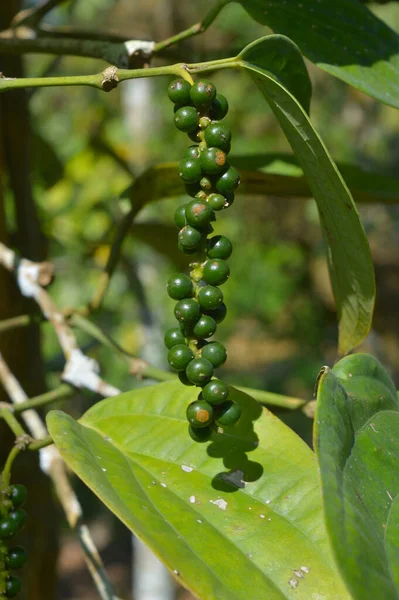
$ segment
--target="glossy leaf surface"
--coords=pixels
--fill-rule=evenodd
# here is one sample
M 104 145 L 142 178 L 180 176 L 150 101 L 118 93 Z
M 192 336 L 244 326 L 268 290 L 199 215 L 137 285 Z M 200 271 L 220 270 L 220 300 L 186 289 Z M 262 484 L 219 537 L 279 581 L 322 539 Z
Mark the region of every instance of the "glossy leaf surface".
M 279 48 L 281 44 L 281 36 L 268 36 L 249 45 L 237 56 L 237 64 L 247 71 L 259 88 L 275 114 L 305 174 L 313 196 L 317 203 L 322 226 L 328 246 L 328 255 L 330 272 L 339 321 L 339 353 L 345 354 L 364 340 L 370 330 L 375 300 L 375 286 L 373 265 L 367 239 L 349 190 L 322 141 L 310 122 L 306 113 L 293 95 L 282 86 L 270 70 L 268 62 L 269 50 L 273 58 L 273 50 L 275 43 Z M 293 44 L 284 37 L 284 44 Z
M 209 600 L 240 599 L 324 599 L 349 598 L 332 564 L 323 523 L 317 467 L 314 454 L 289 428 L 247 395 L 232 390 L 232 397 L 242 405 L 244 415 L 238 424 L 212 436 L 211 441 L 203 444 L 193 442 L 187 432 L 185 406 L 197 396 L 195 389 L 184 387 L 178 381 L 153 385 L 95 404 L 78 423 L 62 412 L 54 411 L 48 415 L 49 430 L 65 461 L 118 517 L 156 552 L 178 579 L 198 597 Z
M 320 377 L 318 388 L 315 427 L 315 441 L 320 467 L 327 528 L 336 559 L 342 574 L 355 600 L 399 599 L 399 514 L 398 509 L 399 487 L 399 405 L 396 390 L 389 376 L 378 361 L 369 355 L 357 354 L 342 359 L 332 370 L 327 369 Z
M 387 104 L 399 108 L 399 36 L 358 0 L 281 0 L 242 0 L 241 4 L 254 19 L 270 28 L 276 33 L 284 34 L 295 42 L 306 57 L 324 70 L 371 96 Z

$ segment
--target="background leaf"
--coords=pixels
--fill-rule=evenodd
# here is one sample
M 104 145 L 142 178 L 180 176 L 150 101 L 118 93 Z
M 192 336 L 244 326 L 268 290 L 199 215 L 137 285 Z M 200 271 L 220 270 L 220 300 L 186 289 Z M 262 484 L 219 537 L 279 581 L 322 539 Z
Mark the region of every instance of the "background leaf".
M 298 45 L 302 53 L 319 67 L 369 95 L 387 104 L 399 108 L 399 45 L 397 34 L 357 0 L 335 0 L 332 4 L 331 0 L 288 0 L 284 2 L 272 0 L 241 0 L 241 4 L 255 20 L 271 28 L 274 32 L 286 35 Z
M 184 407 L 198 395 L 195 389 L 183 387 L 179 382 L 168 382 L 124 394 L 95 404 L 78 423 L 62 412 L 54 411 L 47 416 L 49 429 L 58 448 L 66 462 L 123 522 L 148 543 L 180 580 L 200 598 L 223 600 L 265 598 L 269 600 L 322 598 L 327 600 L 350 598 L 333 568 L 323 523 L 316 460 L 310 449 L 285 425 L 250 397 L 232 389 L 231 394 L 243 407 L 243 416 L 238 424 L 223 433 L 213 434 L 210 444 L 197 444 L 188 437 Z
M 267 70 L 267 58 L 270 50 L 274 45 L 281 46 L 281 36 L 271 36 L 261 39 L 246 47 L 237 58 L 238 65 L 245 69 L 258 86 L 274 112 L 307 178 L 313 196 L 317 203 L 323 230 L 327 241 L 330 272 L 339 321 L 339 353 L 344 354 L 363 341 L 371 327 L 375 296 L 374 270 L 368 242 L 350 193 L 326 148 L 299 103 Z M 285 39 L 285 44 L 292 44 L 291 40 Z
M 326 370 L 319 380 L 315 426 L 315 445 L 319 460 L 327 528 L 338 565 L 354 599 L 371 600 L 378 598 L 398 599 L 399 595 L 398 533 L 399 529 L 398 499 L 399 491 L 399 405 L 396 390 L 388 375 L 378 361 L 369 355 L 357 354 L 343 359 L 331 370 Z

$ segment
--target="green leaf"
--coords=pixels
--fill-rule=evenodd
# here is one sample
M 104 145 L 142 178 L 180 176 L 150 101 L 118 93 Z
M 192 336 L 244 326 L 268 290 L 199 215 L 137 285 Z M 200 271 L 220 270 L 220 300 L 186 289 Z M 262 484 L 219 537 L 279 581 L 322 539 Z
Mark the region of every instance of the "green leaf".
M 184 408 L 198 396 L 196 389 L 184 387 L 178 382 L 168 382 L 143 388 L 95 404 L 78 423 L 62 412 L 52 411 L 47 418 L 49 430 L 61 454 L 69 466 L 131 530 L 148 544 L 181 582 L 198 597 L 210 600 L 269 600 L 322 598 L 326 600 L 350 600 L 333 566 L 324 528 L 316 461 L 313 453 L 291 430 L 249 396 L 232 389 L 232 397 L 243 406 L 243 415 L 239 423 L 222 433 L 213 434 L 210 443 L 196 444 L 188 435 Z
M 368 242 L 350 193 L 347 187 L 322 141 L 309 120 L 305 112 L 292 94 L 280 84 L 268 69 L 267 59 L 270 53 L 274 56 L 274 46 L 281 47 L 282 36 L 268 36 L 249 45 L 239 54 L 234 64 L 245 69 L 258 86 L 275 114 L 306 176 L 313 196 L 317 203 L 323 230 L 327 241 L 330 272 L 339 321 L 339 353 L 345 354 L 364 340 L 370 330 L 375 298 L 374 270 Z M 291 40 L 285 39 L 285 44 L 292 44 Z
M 231 155 L 228 161 L 239 169 L 242 176 L 242 186 L 238 190 L 246 193 L 258 193 L 282 196 L 310 197 L 312 195 L 308 184 L 303 172 L 295 156 L 287 153 L 263 153 L 265 154 L 242 155 Z M 355 201 L 362 203 L 374 203 L 379 202 L 395 204 L 399 203 L 399 179 L 387 175 L 379 171 L 365 169 L 353 164 L 337 162 L 337 167 L 344 179 L 352 194 Z
M 271 0 L 240 0 L 241 4 L 255 20 L 271 28 L 274 32 L 283 34 L 292 39 L 299 47 L 302 53 L 319 67 L 369 95 L 389 105 L 399 108 L 399 50 L 398 35 L 357 0 L 299 0 L 287 0 L 283 1 Z
M 327 529 L 339 568 L 355 600 L 399 599 L 399 516 L 398 509 L 399 487 L 399 405 L 396 390 L 389 376 L 378 361 L 369 355 L 358 354 L 344 358 L 331 370 L 326 367 L 319 380 L 315 424 L 315 446 L 319 461 Z

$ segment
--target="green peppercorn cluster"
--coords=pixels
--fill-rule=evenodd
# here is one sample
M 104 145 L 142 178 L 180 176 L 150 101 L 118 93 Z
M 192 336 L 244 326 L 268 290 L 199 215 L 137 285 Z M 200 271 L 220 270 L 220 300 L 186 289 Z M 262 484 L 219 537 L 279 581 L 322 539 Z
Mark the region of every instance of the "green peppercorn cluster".
M 0 594 L 0 598 L 12 598 L 17 595 L 21 587 L 21 583 L 19 578 L 11 574 L 11 571 L 23 567 L 27 560 L 27 554 L 24 548 L 20 546 L 8 547 L 8 542 L 24 527 L 27 517 L 27 513 L 22 507 L 26 501 L 27 493 L 26 487 L 20 484 L 14 484 L 3 491 L 3 497 L 1 501 L 0 540 L 0 563 L 3 568 L 3 575 L 5 575 L 6 586 L 4 594 Z
M 230 150 L 231 131 L 222 121 L 228 111 L 227 99 L 217 92 L 214 84 L 206 80 L 199 80 L 193 85 L 182 79 L 178 79 L 169 84 L 168 95 L 174 106 L 174 123 L 179 130 L 186 133 L 195 144 L 187 149 L 179 166 L 179 174 L 185 185 L 186 192 L 192 199 L 176 209 L 174 220 L 179 229 L 178 247 L 185 254 L 192 255 L 190 275 L 182 274 L 172 277 L 167 284 L 167 292 L 176 302 L 174 313 L 180 326 L 168 330 L 165 335 L 165 344 L 169 350 L 168 359 L 170 366 L 177 371 L 181 382 L 186 385 L 194 385 L 202 388 L 197 400 L 187 407 L 190 436 L 197 441 L 206 441 L 210 437 L 214 425 L 224 426 L 233 425 L 239 420 L 241 412 L 240 405 L 228 400 L 229 388 L 223 381 L 213 378 L 214 369 L 224 364 L 227 356 L 225 347 L 219 342 L 208 340 L 215 334 L 217 326 L 226 317 L 226 307 L 223 301 L 223 294 L 219 287 L 229 278 L 230 270 L 226 261 L 232 253 L 231 241 L 221 234 L 210 237 L 214 231 L 211 223 L 216 220 L 216 213 L 230 207 L 234 200 L 234 193 L 240 181 L 238 172 L 228 164 L 227 156 Z

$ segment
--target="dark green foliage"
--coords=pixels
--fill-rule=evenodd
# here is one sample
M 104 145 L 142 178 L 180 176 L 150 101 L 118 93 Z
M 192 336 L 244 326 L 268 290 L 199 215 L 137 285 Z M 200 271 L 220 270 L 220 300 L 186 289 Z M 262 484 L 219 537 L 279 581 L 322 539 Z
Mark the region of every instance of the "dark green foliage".
M 199 158 L 184 158 L 179 165 L 179 175 L 184 182 L 188 184 L 192 184 L 196 183 L 200 181 L 202 176 L 202 170 L 200 160 Z
M 180 328 L 172 328 L 168 330 L 167 330 L 164 337 L 164 342 L 167 348 L 171 348 L 179 344 L 185 344 L 185 337 L 183 333 Z
M 194 228 L 190 226 L 186 226 L 180 230 L 178 238 L 181 246 L 185 249 L 189 250 L 193 250 L 197 248 L 202 241 L 202 237 L 201 232 Z
M 172 368 L 178 371 L 184 371 L 189 362 L 194 358 L 193 352 L 191 350 L 187 345 L 180 344 L 175 346 L 174 346 L 169 350 L 168 357 L 168 362 Z
M 194 428 L 200 428 L 208 426 L 212 421 L 213 415 L 213 411 L 212 406 L 203 400 L 198 400 L 191 403 L 187 408 L 186 415 L 189 422 Z
M 203 270 L 203 277 L 206 282 L 212 285 L 221 285 L 228 279 L 230 272 L 229 266 L 224 260 L 220 259 L 214 259 L 206 261 Z
M 19 592 L 21 588 L 21 583 L 19 578 L 15 576 L 11 575 L 7 578 L 6 585 L 6 590 L 5 594 L 7 598 L 12 598 L 16 596 Z
M 209 382 L 213 375 L 213 366 L 211 362 L 203 358 L 197 358 L 188 363 L 186 370 L 186 374 L 189 380 L 195 385 L 202 386 Z
M 238 186 L 240 182 L 240 177 L 238 171 L 233 167 L 229 167 L 229 169 L 219 177 L 216 183 L 216 190 L 221 194 L 225 195 L 230 193 L 234 191 Z
M 224 364 L 227 358 L 227 354 L 224 345 L 216 341 L 217 342 L 212 342 L 204 346 L 201 350 L 201 356 L 206 359 L 210 361 L 213 365 L 216 368 Z
M 224 95 L 218 93 L 212 103 L 210 110 L 210 115 L 211 119 L 217 121 L 223 119 L 227 115 L 229 106 L 228 107 L 228 102 Z
M 193 332 L 197 337 L 202 338 L 206 338 L 211 337 L 215 333 L 217 326 L 216 321 L 211 317 L 207 315 L 202 315 L 193 328 Z
M 207 254 L 209 258 L 214 259 L 228 259 L 232 252 L 232 245 L 229 239 L 225 236 L 221 235 L 218 235 L 213 237 L 207 241 Z
M 213 210 L 207 203 L 202 200 L 195 200 L 190 202 L 186 206 L 186 211 L 185 211 L 187 223 L 192 226 L 197 227 L 202 227 L 209 224 L 214 216 Z
M 184 274 L 179 274 L 170 278 L 167 284 L 167 291 L 169 296 L 175 300 L 179 300 L 193 296 L 193 285 L 191 280 L 189 276 Z
M 198 127 L 198 116 L 197 112 L 195 108 L 190 106 L 185 106 L 178 109 L 175 114 L 174 119 L 175 126 L 181 131 L 188 133 L 194 132 Z
M 198 301 L 201 308 L 206 311 L 213 310 L 217 308 L 221 304 L 223 300 L 223 294 L 219 288 L 212 286 L 208 285 L 201 288 L 198 294 Z
M 16 521 L 8 517 L 3 519 L 0 522 L 0 538 L 5 539 L 10 539 L 15 536 L 18 530 L 18 525 Z
M 24 566 L 28 558 L 27 552 L 23 547 L 19 546 L 14 547 L 9 549 L 5 559 L 7 566 L 11 569 L 18 569 Z
M 181 322 L 186 324 L 195 323 L 199 319 L 200 315 L 200 308 L 198 302 L 193 299 L 185 299 L 178 302 L 175 307 L 174 312 L 176 318 Z
M 228 399 L 229 391 L 227 384 L 220 380 L 216 379 L 212 380 L 203 388 L 202 393 L 203 399 L 207 401 L 210 405 L 217 405 L 225 403 Z
M 190 425 L 188 429 L 190 437 L 194 440 L 194 441 L 199 443 L 203 443 L 209 440 L 212 434 L 212 430 L 209 426 L 201 428 L 195 428 Z
M 190 104 L 190 92 L 191 86 L 189 82 L 183 79 L 179 78 L 170 83 L 168 90 L 168 97 L 173 103 L 183 105 Z
M 215 147 L 220 149 L 227 153 L 230 151 L 231 131 L 227 126 L 221 123 L 212 123 L 205 131 L 204 139 L 208 147 Z
M 206 108 L 211 105 L 216 96 L 216 88 L 212 82 L 205 80 L 199 80 L 191 87 L 190 92 L 190 98 L 193 105 L 200 109 Z
M 212 175 L 216 175 L 222 173 L 227 167 L 227 158 L 225 152 L 224 152 L 218 148 L 208 148 L 201 152 L 200 157 L 200 163 L 202 171 L 207 174 Z
M 13 484 L 10 489 L 9 497 L 15 507 L 23 506 L 26 501 L 27 495 L 27 490 L 25 486 L 21 484 Z
M 234 402 L 227 402 L 219 407 L 218 408 L 218 414 L 216 419 L 216 423 L 221 426 L 230 426 L 236 424 L 240 418 L 241 414 L 241 407 L 238 403 Z
M 208 196 L 208 202 L 212 209 L 216 211 L 220 211 L 221 210 L 225 207 L 226 199 L 223 195 L 213 193 Z

